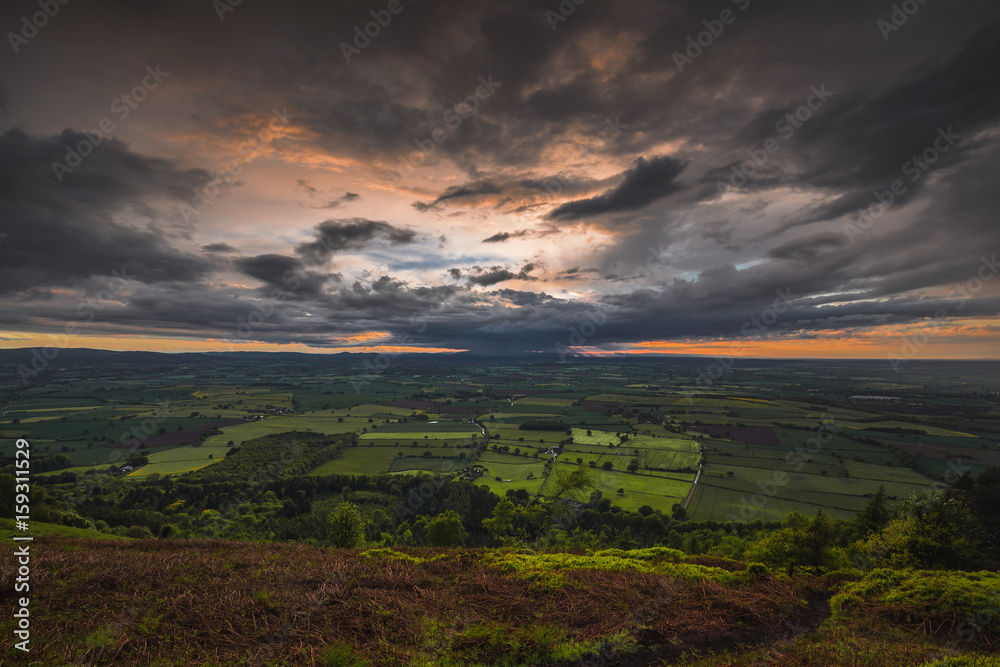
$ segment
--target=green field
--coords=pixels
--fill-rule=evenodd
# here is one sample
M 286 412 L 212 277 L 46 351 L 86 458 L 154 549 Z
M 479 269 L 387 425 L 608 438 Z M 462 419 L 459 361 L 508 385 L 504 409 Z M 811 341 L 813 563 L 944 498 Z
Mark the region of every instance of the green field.
M 376 475 L 386 471 L 391 461 L 395 458 L 396 450 L 387 448 L 351 447 L 344 450 L 342 456 L 325 462 L 309 471 L 307 475 L 326 475 L 331 474 L 354 475 Z
M 101 471 L 135 452 L 109 446 L 148 423 L 163 434 L 250 415 L 266 417 L 227 426 L 200 446 L 147 447 L 148 464 L 125 479 L 138 482 L 153 474 L 179 475 L 222 461 L 233 444 L 295 430 L 332 435 L 356 433 L 360 442 L 307 474 L 392 475 L 450 470 L 458 462 L 485 466 L 486 474 L 475 481 L 503 495 L 512 488 L 545 493 L 543 474 L 552 447 L 563 447 L 556 468 L 587 467 L 605 498 L 624 508 L 647 504 L 668 513 L 684 495 L 701 461 L 706 463 L 687 514 L 696 519 L 723 519 L 783 470 L 789 479 L 756 515 L 780 519 L 786 512 L 823 510 L 846 518 L 882 484 L 894 499 L 925 489 L 957 459 L 976 473 L 997 456 L 996 389 L 982 378 L 976 385 L 929 370 L 918 380 L 903 381 L 861 364 L 848 372 L 839 364 L 772 364 L 749 360 L 711 386 L 698 386 L 698 374 L 710 362 L 670 363 L 653 360 L 548 364 L 497 363 L 483 368 L 458 363 L 406 362 L 354 390 L 362 362 L 345 356 L 330 368 L 315 359 L 261 363 L 205 359 L 177 366 L 66 369 L 67 376 L 11 395 L 0 423 L 0 456 L 11 457 L 17 437 L 30 439 L 34 457 L 65 455 L 64 468 L 40 475 Z M 751 444 L 695 433 L 696 424 L 771 428 L 778 442 Z M 838 430 L 796 473 L 785 458 L 814 437 L 821 421 Z M 852 401 L 850 397 L 875 392 L 900 394 L 900 403 Z M 518 427 L 530 420 L 560 421 L 569 430 L 526 430 Z M 916 429 L 924 434 L 880 432 L 872 428 Z M 948 407 L 976 407 L 975 417 Z M 483 434 L 472 418 L 483 424 L 489 439 L 482 451 Z M 412 408 L 378 405 L 397 401 Z M 902 447 L 909 455 L 897 455 L 890 447 Z M 226 370 L 205 370 L 219 362 Z M 638 474 L 626 472 L 634 460 Z
M 187 446 L 175 448 L 164 451 L 156 451 L 148 455 L 149 463 L 127 476 L 131 478 L 141 478 L 155 473 L 160 474 L 178 474 L 199 469 L 223 459 L 229 450 L 228 445 L 214 445 L 206 443 L 202 446 Z
M 471 439 L 475 437 L 481 437 L 481 432 L 477 430 L 434 430 L 420 431 L 416 430 L 394 431 L 380 429 L 360 436 L 360 440 L 398 440 L 402 442 L 406 441 L 430 439 L 440 440 Z

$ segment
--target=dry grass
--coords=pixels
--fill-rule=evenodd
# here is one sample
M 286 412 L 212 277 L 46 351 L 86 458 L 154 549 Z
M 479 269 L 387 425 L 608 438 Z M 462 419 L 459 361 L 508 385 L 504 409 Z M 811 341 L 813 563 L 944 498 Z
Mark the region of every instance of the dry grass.
M 654 574 L 597 570 L 561 571 L 558 586 L 507 573 L 481 562 L 481 552 L 419 549 L 408 552 L 428 560 L 358 559 L 357 552 L 277 544 L 153 540 L 124 543 L 85 540 L 39 539 L 32 546 L 33 659 L 46 664 L 142 665 L 151 664 L 319 664 L 323 649 L 344 644 L 373 665 L 412 665 L 426 648 L 430 629 L 447 637 L 473 625 L 514 629 L 537 626 L 555 629 L 570 642 L 600 642 L 616 634 L 643 632 L 661 641 L 684 645 L 712 638 L 738 638 L 780 627 L 783 620 L 802 606 L 791 584 L 769 579 L 729 587 L 712 581 L 680 584 Z M 13 582 L 7 569 L 0 585 L 4 606 L 12 606 Z

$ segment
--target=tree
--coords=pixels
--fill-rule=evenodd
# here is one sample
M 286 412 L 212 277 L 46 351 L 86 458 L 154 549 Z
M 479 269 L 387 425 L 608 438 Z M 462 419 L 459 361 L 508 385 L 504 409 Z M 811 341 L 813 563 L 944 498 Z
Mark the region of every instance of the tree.
M 880 485 L 879 489 L 873 497 L 861 511 L 856 515 L 855 522 L 861 537 L 867 536 L 869 532 L 881 530 L 887 524 L 891 517 L 891 512 L 886 504 L 884 485 Z
M 875 567 L 964 570 L 977 570 L 983 565 L 983 545 L 981 541 L 985 536 L 981 524 L 956 499 L 947 499 L 943 496 L 917 495 L 899 503 L 895 517 L 878 533 L 873 533 L 858 545 L 866 561 Z
M 344 502 L 337 506 L 329 516 L 327 536 L 331 545 L 336 548 L 354 548 L 361 544 L 364 534 L 364 520 L 354 503 Z
M 551 497 L 558 498 L 565 494 L 569 495 L 579 491 L 581 492 L 593 486 L 588 469 L 583 468 L 576 468 L 567 474 L 560 469 L 556 469 L 554 492 Z
M 602 469 L 607 470 L 612 470 L 613 468 L 613 464 L 611 461 L 607 461 L 602 464 Z
M 513 533 L 513 520 L 515 508 L 514 504 L 507 498 L 503 498 L 496 504 L 490 518 L 482 520 L 482 525 L 490 532 L 497 544 L 502 544 L 505 538 Z
M 794 511 L 785 520 L 781 528 L 767 533 L 764 537 L 750 545 L 745 554 L 745 561 L 750 562 L 758 562 L 768 566 L 788 568 L 790 573 L 797 566 L 821 567 L 834 570 L 848 564 L 844 550 L 838 547 L 840 529 L 836 523 L 829 519 L 821 510 L 812 519 Z
M 639 467 L 639 463 L 637 459 L 631 459 L 627 467 L 627 471 L 633 473 L 637 471 Z
M 461 518 L 458 513 L 453 510 L 449 510 L 440 514 L 429 522 L 426 529 L 428 545 L 439 547 L 463 547 L 469 535 L 463 526 Z

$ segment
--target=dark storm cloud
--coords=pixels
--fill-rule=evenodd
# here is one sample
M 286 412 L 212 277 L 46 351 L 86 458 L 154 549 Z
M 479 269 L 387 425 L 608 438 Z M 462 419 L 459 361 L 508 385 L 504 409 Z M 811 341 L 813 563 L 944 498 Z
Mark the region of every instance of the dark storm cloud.
M 204 252 L 211 253 L 231 253 L 236 252 L 237 249 L 227 243 L 220 242 L 218 243 L 213 243 L 200 246 Z
M 415 243 L 416 232 L 394 226 L 384 221 L 375 221 L 362 218 L 351 218 L 325 221 L 316 226 L 316 240 L 296 246 L 296 253 L 300 255 L 305 262 L 312 264 L 322 264 L 335 254 L 343 251 L 362 250 L 376 241 L 381 241 L 393 246 Z
M 446 191 L 431 202 L 426 203 L 422 202 L 416 202 L 412 205 L 419 210 L 424 211 L 431 209 L 440 204 L 452 200 L 478 197 L 482 195 L 500 194 L 501 188 L 496 184 L 489 181 L 482 181 L 465 185 L 449 187 Z
M 362 169 L 387 192 L 397 185 L 427 219 L 447 208 L 549 216 L 549 228 L 518 221 L 481 240 L 491 252 L 526 250 L 524 258 L 454 257 L 445 246 L 405 270 L 432 272 L 447 285 L 419 284 L 412 274 L 343 280 L 316 269 L 338 253 L 414 243 L 452 229 L 400 227 L 368 216 L 325 221 L 295 251 L 231 241 L 260 255 L 228 259 L 229 244 L 207 243 L 198 255 L 172 246 L 185 230 L 193 246 L 218 238 L 217 229 L 178 230 L 159 203 L 185 199 L 210 175 L 136 153 L 109 139 L 60 185 L 51 178 L 51 165 L 81 134 L 35 137 L 9 129 L 0 139 L 0 232 L 0 290 L 25 298 L 3 312 L 26 327 L 71 318 L 74 306 L 59 289 L 99 290 L 101 277 L 125 264 L 138 283 L 127 302 L 108 308 L 103 317 L 107 332 L 167 330 L 225 335 L 268 290 L 291 290 L 257 333 L 268 341 L 328 345 L 333 333 L 370 330 L 406 334 L 413 313 L 429 318 L 420 343 L 505 352 L 552 348 L 598 307 L 608 317 L 588 345 L 691 336 L 739 336 L 742 325 L 772 303 L 776 290 L 791 290 L 795 299 L 774 330 L 803 333 L 921 321 L 942 301 L 921 294 L 973 276 L 982 253 L 1000 247 L 998 176 L 998 3 L 979 0 L 927 4 L 886 42 L 875 25 L 892 7 L 854 0 L 839 3 L 751 2 L 732 25 L 680 73 L 673 59 L 720 9 L 691 0 L 584 3 L 553 31 L 544 13 L 559 6 L 551 0 L 507 0 L 499 4 L 430 0 L 410 4 L 348 65 L 338 45 L 372 17 L 365 3 L 240 3 L 219 22 L 210 4 L 90 2 L 69 21 L 53 21 L 43 37 L 74 59 L 18 60 L 19 81 L 52 79 L 52 91 L 77 92 L 74 65 L 97 74 L 122 61 L 140 68 L 161 57 L 194 91 L 171 108 L 172 130 L 239 135 L 249 117 L 283 103 L 295 111 L 295 132 L 282 140 L 292 169 L 296 155 L 333 156 Z M 831 221 L 872 203 L 915 153 L 932 145 L 939 128 L 951 126 L 961 139 L 915 182 L 891 212 L 852 244 Z M 578 221 L 631 212 L 629 229 L 614 228 L 591 257 L 570 257 L 557 267 L 537 238 Z M 473 93 L 481 76 L 491 76 L 503 84 L 437 146 L 412 181 L 401 182 L 394 168 L 445 124 L 443 114 Z M 489 288 L 509 280 L 542 281 L 531 262 L 536 254 L 589 299 Z M 776 135 L 782 148 L 725 202 L 714 185 Z M 316 187 L 314 160 L 292 177 L 313 209 L 344 207 L 358 195 Z M 834 93 L 789 139 L 777 134 L 774 122 L 804 105 L 814 85 Z M 668 257 L 641 286 L 629 282 L 651 247 L 668 247 Z M 264 283 L 264 288 L 220 285 L 204 278 L 231 268 Z M 14 98 L 6 113 L 49 118 L 49 101 Z M 985 291 L 962 309 L 962 316 L 994 316 L 998 302 Z M 620 117 L 628 127 L 605 142 L 606 120 Z M 17 24 L 22 10 L 7 6 L 8 24 Z M 744 201 L 761 191 L 766 207 Z M 683 169 L 693 185 L 678 183 Z
M 509 240 L 513 238 L 522 238 L 526 236 L 530 233 L 530 230 L 518 230 L 514 232 L 499 232 L 487 238 L 482 240 L 482 243 L 501 243 Z
M 579 281 L 591 280 L 596 275 L 600 274 L 599 269 L 589 268 L 582 269 L 574 266 L 562 271 L 557 274 L 557 278 L 562 280 Z
M 497 295 L 506 300 L 519 306 L 536 305 L 551 301 L 552 297 L 544 293 L 506 289 L 497 290 Z
M 549 214 L 549 218 L 554 219 L 575 220 L 608 213 L 638 210 L 680 189 L 675 180 L 684 168 L 683 163 L 669 156 L 658 156 L 649 160 L 639 157 L 632 168 L 624 172 L 621 184 L 599 196 L 587 199 L 568 202 L 558 207 Z
M 69 149 L 89 140 L 85 135 L 68 130 L 57 136 L 39 137 L 14 128 L 0 135 L 0 218 L 9 237 L 3 240 L 0 267 L 0 292 L 9 293 L 44 286 L 75 286 L 93 277 L 110 276 L 115 270 L 141 282 L 197 282 L 215 269 L 213 261 L 174 248 L 161 231 L 170 227 L 171 210 L 161 211 L 141 204 L 142 199 L 174 200 L 174 207 L 211 178 L 206 172 L 185 170 L 170 161 L 138 155 L 118 140 L 106 139 L 70 173 L 63 174 L 61 183 L 54 174 L 53 163 L 65 161 Z
M 536 209 L 549 206 L 548 200 L 556 196 L 573 196 L 585 194 L 608 184 L 606 181 L 598 181 L 584 176 L 561 173 L 546 177 L 539 177 L 529 173 L 524 173 L 517 177 L 503 174 L 493 174 L 488 178 L 483 178 L 448 188 L 432 201 L 412 203 L 413 207 L 422 212 L 426 212 L 447 206 L 463 206 L 472 207 L 486 205 L 498 212 L 516 214 L 530 212 Z M 552 226 L 551 233 L 558 231 Z
M 520 270 L 515 273 L 505 267 L 499 266 L 492 266 L 488 268 L 478 267 L 478 266 L 465 273 L 469 283 L 481 286 L 491 286 L 503 282 L 516 279 L 530 281 L 538 280 L 539 279 L 529 274 L 537 268 L 533 263 L 527 263 Z
M 895 179 L 907 186 L 904 195 L 898 198 L 897 208 L 913 202 L 928 183 L 930 171 L 939 172 L 966 159 L 968 153 L 980 143 L 972 138 L 981 130 L 1000 121 L 1000 45 L 995 38 L 1000 22 L 982 27 L 957 53 L 947 58 L 920 63 L 882 90 L 859 89 L 835 92 L 827 105 L 804 122 L 794 136 L 794 145 L 782 166 L 768 165 L 760 171 L 765 175 L 750 177 L 755 188 L 791 185 L 822 188 L 840 195 L 779 228 L 775 234 L 792 227 L 824 221 L 852 213 L 875 202 L 873 190 L 886 191 Z M 795 111 L 795 104 L 763 112 L 748 125 L 740 138 L 752 146 L 775 134 L 773 120 Z M 731 166 L 706 176 L 728 183 Z M 930 150 L 933 158 L 925 162 L 921 155 Z M 808 162 L 798 158 L 808 155 Z
M 710 221 L 704 224 L 704 230 L 701 234 L 701 238 L 713 241 L 717 243 L 721 246 L 733 252 L 738 252 L 742 249 L 742 245 L 733 240 L 734 230 L 723 221 Z M 740 212 L 750 212 L 743 209 Z
M 822 233 L 808 237 L 791 239 L 769 249 L 768 253 L 770 257 L 800 261 L 810 261 L 814 260 L 827 249 L 844 247 L 848 242 L 843 234 L 827 233 Z
M 340 274 L 324 275 L 306 270 L 303 262 L 296 258 L 275 254 L 267 254 L 251 257 L 236 258 L 233 263 L 235 267 L 242 272 L 265 283 L 270 287 L 283 291 L 302 295 L 319 296 L 322 292 L 324 284 L 331 280 L 340 281 Z

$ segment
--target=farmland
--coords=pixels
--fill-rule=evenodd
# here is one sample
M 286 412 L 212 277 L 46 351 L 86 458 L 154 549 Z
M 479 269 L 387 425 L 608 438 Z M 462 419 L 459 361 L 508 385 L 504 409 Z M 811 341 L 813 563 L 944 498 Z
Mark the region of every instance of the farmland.
M 86 359 L 56 380 L 8 392 L 0 430 L 4 436 L 0 453 L 10 457 L 16 437 L 29 438 L 39 457 L 46 457 L 44 475 L 108 473 L 129 464 L 126 480 L 179 476 L 217 464 L 248 441 L 292 431 L 355 437 L 341 455 L 317 466 L 306 475 L 462 475 L 465 468 L 476 467 L 474 482 L 501 496 L 520 489 L 544 496 L 553 470 L 587 469 L 593 490 L 625 510 L 648 506 L 669 515 L 681 507 L 689 520 L 779 520 L 791 511 L 849 517 L 882 486 L 892 501 L 929 487 L 953 469 L 976 472 L 999 462 L 995 377 L 983 371 L 972 384 L 938 385 L 932 393 L 914 377 L 912 393 L 893 387 L 902 398 L 890 402 L 854 401 L 891 385 L 885 372 L 847 363 L 756 362 L 752 368 L 736 369 L 712 386 L 697 386 L 702 363 L 694 360 L 645 363 L 584 361 L 574 364 L 481 365 L 454 359 L 405 358 L 357 391 L 351 384 L 360 362 L 350 359 L 259 358 L 250 363 L 216 355 L 181 355 L 179 360 L 155 358 L 148 368 L 101 363 L 105 377 L 100 384 L 88 379 Z M 946 407 L 976 391 L 958 414 Z

